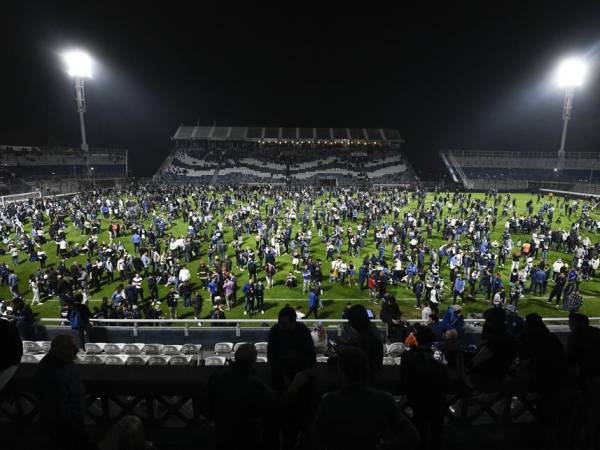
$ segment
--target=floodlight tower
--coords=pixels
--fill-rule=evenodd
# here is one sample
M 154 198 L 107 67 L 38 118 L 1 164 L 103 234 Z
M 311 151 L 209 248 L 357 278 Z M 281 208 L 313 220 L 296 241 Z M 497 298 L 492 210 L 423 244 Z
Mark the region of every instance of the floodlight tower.
M 575 58 L 571 58 L 563 60 L 558 68 L 556 80 L 559 87 L 565 89 L 565 95 L 563 109 L 563 124 L 560 148 L 558 151 L 558 160 L 559 168 L 562 170 L 565 156 L 565 146 L 568 123 L 571 117 L 571 113 L 573 102 L 574 91 L 576 87 L 580 87 L 583 83 L 586 71 L 586 65 L 581 59 Z
M 89 150 L 86 137 L 85 122 L 84 115 L 86 111 L 86 105 L 84 87 L 84 79 L 92 79 L 92 69 L 91 71 L 92 62 L 90 57 L 87 53 L 77 50 L 67 52 L 63 56 L 64 60 L 67 66 L 67 70 L 70 76 L 74 78 L 75 82 L 77 109 L 80 118 L 81 138 L 81 148 L 86 154 Z

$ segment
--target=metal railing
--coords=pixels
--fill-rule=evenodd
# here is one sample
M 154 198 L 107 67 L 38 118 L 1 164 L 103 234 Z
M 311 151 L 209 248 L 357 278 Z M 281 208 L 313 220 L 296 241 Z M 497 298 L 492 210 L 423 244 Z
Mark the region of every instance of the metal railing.
M 262 329 L 264 324 L 271 325 L 277 323 L 277 319 L 89 319 L 93 324 L 131 328 L 134 336 L 138 336 L 138 330 L 140 325 L 153 325 L 161 327 L 167 325 L 176 325 L 171 328 L 178 328 L 183 330 L 185 336 L 189 336 L 189 328 L 197 329 L 205 324 L 220 324 L 219 329 L 236 329 L 236 336 L 240 336 L 242 328 L 242 324 L 249 324 L 249 329 L 253 323 Z M 349 321 L 342 319 L 314 319 L 304 318 L 299 321 L 306 323 L 312 323 L 321 322 L 324 326 L 337 327 L 338 335 L 342 335 L 343 325 Z M 40 318 L 41 322 L 65 327 L 69 327 L 69 321 L 65 318 Z M 564 325 L 568 323 L 568 317 L 542 318 L 548 325 Z M 479 319 L 466 318 L 464 323 L 474 326 L 481 325 L 486 321 L 483 319 Z M 590 323 L 596 323 L 600 325 L 600 317 L 589 317 Z M 412 324 L 423 322 L 418 319 L 409 319 L 405 321 Z M 372 319 L 371 322 L 380 325 L 384 323 L 379 319 Z

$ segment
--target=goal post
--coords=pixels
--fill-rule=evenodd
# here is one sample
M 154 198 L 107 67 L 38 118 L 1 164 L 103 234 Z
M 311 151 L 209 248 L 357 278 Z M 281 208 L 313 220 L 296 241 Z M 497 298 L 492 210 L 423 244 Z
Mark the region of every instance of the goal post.
M 30 192 L 0 196 L 0 204 L 3 206 L 9 203 L 19 202 L 24 201 L 31 199 L 35 199 L 43 197 L 40 191 L 33 191 Z

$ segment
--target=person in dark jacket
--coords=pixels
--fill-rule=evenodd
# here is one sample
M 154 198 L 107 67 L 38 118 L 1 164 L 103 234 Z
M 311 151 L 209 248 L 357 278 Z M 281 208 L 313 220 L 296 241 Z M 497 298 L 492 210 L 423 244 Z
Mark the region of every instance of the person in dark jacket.
M 276 389 L 281 390 L 292 381 L 297 373 L 314 365 L 316 361 L 316 354 L 313 341 L 309 329 L 302 323 L 297 322 L 295 309 L 287 305 L 279 311 L 277 324 L 273 325 L 269 333 L 267 357 L 271 368 L 273 380 Z
M 401 320 L 402 313 L 398 305 L 394 296 L 390 294 L 385 294 L 380 313 L 380 318 L 387 328 L 387 338 L 389 342 L 403 342 L 408 334 L 408 328 L 405 322 Z
M 579 369 L 580 383 L 583 393 L 582 424 L 584 439 L 583 449 L 597 449 L 600 445 L 600 329 L 590 326 L 588 317 L 579 313 L 572 313 L 569 317 L 569 327 L 571 331 L 567 344 L 567 356 L 570 364 Z
M 205 401 L 202 402 L 204 415 L 215 423 L 216 448 L 237 450 L 241 448 L 263 450 L 279 448 L 276 423 L 277 419 L 277 409 L 275 403 L 275 393 L 255 374 L 255 366 L 257 353 L 253 344 L 244 344 L 239 347 L 235 353 L 235 361 L 232 366 L 222 371 L 214 372 L 207 385 Z M 235 433 L 231 429 L 231 423 L 235 424 Z
M 0 317 L 0 340 L 2 347 L 2 351 L 0 351 L 0 392 L 15 373 L 20 363 L 23 352 L 23 347 L 21 337 L 14 322 L 8 320 Z
M 89 338 L 90 317 L 91 313 L 87 305 L 81 303 L 81 298 L 76 296 L 69 309 L 67 317 L 71 325 L 71 329 L 78 333 L 81 349 L 85 349 L 85 334 L 87 333 Z
M 77 353 L 77 348 L 71 335 L 60 334 L 52 340 L 50 351 L 40 362 L 35 375 L 35 391 L 43 430 L 50 438 L 53 449 L 85 449 L 88 445 L 88 438 L 84 424 L 84 407 L 85 389 L 76 369 L 74 363 Z
M 537 409 L 542 428 L 543 446 L 548 449 L 572 447 L 570 440 L 573 425 L 572 419 L 575 415 L 573 407 L 576 403 L 574 376 L 569 369 L 568 361 L 564 347 L 556 334 L 551 333 L 538 314 L 533 313 L 526 316 L 524 326 L 519 338 L 519 355 L 520 365 L 530 377 L 531 383 L 530 388 L 538 392 Z M 552 374 L 551 379 L 546 375 Z
M 383 342 L 376 327 L 370 322 L 367 311 L 363 305 L 357 304 L 350 308 L 348 316 L 349 327 L 347 336 L 343 336 L 341 341 L 342 347 L 347 346 L 359 347 L 367 356 L 369 363 L 369 370 L 372 381 L 380 370 L 383 364 Z
M 413 411 L 413 421 L 421 437 L 421 449 L 428 450 L 440 449 L 442 445 L 442 429 L 446 408 L 446 393 L 449 387 L 449 377 L 446 367 L 435 359 L 432 349 L 432 345 L 436 338 L 430 328 L 418 324 L 415 328 L 415 336 L 418 343 L 417 347 L 406 353 L 403 357 L 401 368 L 401 378 L 404 390 L 407 394 L 409 404 Z
M 27 305 L 21 297 L 17 297 L 12 301 L 13 311 L 13 315 L 15 322 L 15 324 L 22 338 L 26 340 L 34 340 L 34 336 L 35 332 L 34 328 L 36 317 L 29 305 Z
M 267 355 L 270 366 L 273 386 L 277 392 L 282 393 L 293 384 L 296 375 L 313 367 L 316 362 L 316 354 L 313 341 L 309 329 L 302 323 L 298 323 L 295 309 L 287 305 L 279 311 L 277 324 L 273 325 L 269 333 Z M 304 386 L 281 412 L 281 423 L 283 443 L 283 448 L 293 448 L 297 441 L 301 429 L 305 427 L 310 416 L 310 386 Z
M 419 442 L 419 435 L 415 428 L 399 409 L 391 395 L 368 386 L 369 372 L 369 360 L 360 348 L 347 347 L 341 350 L 338 356 L 338 370 L 342 380 L 342 389 L 324 395 L 320 402 L 314 425 L 315 444 L 312 448 L 320 449 L 325 448 L 332 450 L 347 449 L 373 450 L 377 448 L 383 436 L 395 438 L 394 444 L 400 443 L 403 449 L 416 448 Z

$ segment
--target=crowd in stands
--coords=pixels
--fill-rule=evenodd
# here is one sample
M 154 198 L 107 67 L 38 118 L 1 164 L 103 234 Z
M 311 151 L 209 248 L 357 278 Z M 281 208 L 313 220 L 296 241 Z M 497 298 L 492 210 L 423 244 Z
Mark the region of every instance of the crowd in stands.
M 199 182 L 212 180 L 225 185 L 246 183 L 277 182 L 314 183 L 324 177 L 335 178 L 340 185 L 349 185 L 359 182 L 369 182 L 387 184 L 412 182 L 415 178 L 412 171 L 397 148 L 388 148 L 380 146 L 361 146 L 357 149 L 331 145 L 272 145 L 247 142 L 225 142 L 218 144 L 208 141 L 205 146 L 192 148 L 180 145 L 168 158 L 160 174 L 167 179 Z

